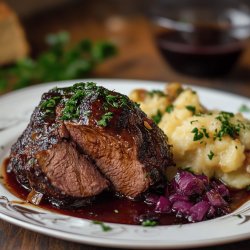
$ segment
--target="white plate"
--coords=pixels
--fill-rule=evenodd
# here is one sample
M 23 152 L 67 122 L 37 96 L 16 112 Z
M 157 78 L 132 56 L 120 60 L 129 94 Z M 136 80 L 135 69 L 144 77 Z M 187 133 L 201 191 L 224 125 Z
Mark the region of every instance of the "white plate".
M 246 239 L 250 237 L 250 202 L 246 203 L 239 209 L 232 214 L 213 220 L 193 224 L 168 226 L 160 226 L 152 228 L 147 228 L 140 226 L 125 225 L 108 223 L 113 229 L 108 232 L 103 232 L 99 225 L 93 225 L 91 221 L 62 215 L 39 209 L 32 206 L 22 206 L 14 202 L 18 199 L 7 191 L 1 183 L 0 188 L 0 218 L 16 225 L 44 234 L 66 240 L 102 246 L 129 248 L 149 248 L 153 249 L 162 248 L 180 248 L 204 246 L 226 243 Z M 77 81 L 70 81 L 66 82 L 62 82 L 39 85 L 10 93 L 0 98 L 0 147 L 0 161 L 2 162 L 9 152 L 11 146 L 22 132 L 27 125 L 31 112 L 38 103 L 42 93 L 55 86 L 67 86 Z M 250 106 L 250 99 L 209 89 L 194 87 L 199 94 L 204 105 L 209 108 L 218 108 L 228 111 L 237 112 L 238 108 L 243 104 Z M 140 87 L 151 89 L 163 89 L 164 84 L 143 81 L 127 80 L 106 80 L 94 79 L 98 84 L 125 94 L 128 94 L 132 89 Z

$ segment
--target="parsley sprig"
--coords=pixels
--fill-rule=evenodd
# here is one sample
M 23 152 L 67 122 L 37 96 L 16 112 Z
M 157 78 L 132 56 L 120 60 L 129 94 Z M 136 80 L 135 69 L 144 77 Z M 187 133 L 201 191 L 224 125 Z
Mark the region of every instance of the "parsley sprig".
M 216 131 L 215 136 L 214 134 L 215 139 L 217 138 L 220 140 L 222 140 L 222 137 L 226 135 L 228 135 L 233 138 L 234 138 L 239 135 L 240 128 L 239 124 L 236 125 L 231 122 L 230 119 L 235 116 L 234 115 L 233 113 L 223 111 L 215 118 L 221 123 L 221 127 L 219 131 Z
M 239 109 L 239 112 L 245 113 L 249 112 L 247 113 L 250 113 L 250 107 L 245 104 L 242 104 Z
M 109 121 L 112 119 L 113 115 L 113 114 L 112 112 L 108 112 L 106 113 L 103 115 L 102 115 L 101 119 L 96 123 L 100 126 L 106 127 L 107 126 Z
M 65 49 L 69 47 L 70 39 L 70 35 L 66 32 L 61 32 L 56 34 L 51 34 L 46 37 L 46 43 L 50 46 L 48 50 L 42 53 L 35 59 L 29 57 L 20 60 L 14 65 L 0 70 L 0 91 L 22 88 L 35 83 L 63 80 L 85 77 L 91 73 L 96 66 L 104 61 L 108 58 L 114 56 L 116 53 L 116 48 L 110 42 L 97 42 L 95 43 L 86 39 L 81 41 L 69 49 Z
M 168 113 L 169 113 L 173 112 L 174 108 L 173 104 L 169 104 L 171 105 L 167 106 L 165 111 Z
M 46 113 L 44 114 L 49 114 L 54 113 L 55 108 L 57 104 L 61 99 L 62 98 L 58 96 L 54 96 L 56 97 L 53 97 L 49 99 L 42 101 L 40 105 L 41 110 L 42 110 Z
M 101 229 L 105 232 L 111 231 L 113 229 L 111 227 L 100 221 L 92 221 L 92 223 L 96 225 L 100 225 Z
M 159 109 L 156 114 L 152 116 L 153 121 L 157 124 L 159 124 L 162 118 L 162 114 Z
M 186 108 L 188 110 L 191 112 L 193 113 L 191 114 L 195 114 L 196 110 L 196 107 L 191 105 L 187 105 Z
M 215 155 L 213 151 L 210 150 L 209 154 L 207 155 L 210 161 L 211 160 L 212 160 L 214 156 Z
M 158 225 L 158 222 L 154 220 L 152 220 L 146 219 L 148 220 L 144 220 L 141 224 L 142 226 L 147 227 L 153 227 Z
M 153 95 L 158 95 L 160 97 L 166 97 L 167 96 L 163 91 L 159 90 L 150 90 L 152 91 L 148 91 L 147 94 L 151 97 L 155 96 Z

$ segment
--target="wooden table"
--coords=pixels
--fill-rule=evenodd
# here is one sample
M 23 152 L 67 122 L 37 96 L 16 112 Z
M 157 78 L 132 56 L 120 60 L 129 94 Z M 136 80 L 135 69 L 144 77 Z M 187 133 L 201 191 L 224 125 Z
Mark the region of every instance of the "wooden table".
M 119 8 L 115 5 L 109 6 L 106 1 L 95 1 L 86 5 L 85 1 L 81 1 L 49 11 L 41 13 L 35 16 L 23 20 L 34 54 L 44 48 L 43 41 L 46 33 L 64 30 L 70 31 L 74 43 L 83 38 L 88 37 L 96 40 L 101 39 L 109 39 L 116 43 L 119 48 L 119 55 L 115 58 L 110 60 L 96 70 L 92 77 L 109 78 L 121 78 L 169 81 L 177 81 L 219 89 L 250 97 L 250 44 L 234 71 L 225 78 L 209 79 L 199 79 L 179 74 L 172 70 L 161 57 L 154 45 L 154 39 L 150 23 L 137 9 Z M 104 248 L 95 247 L 68 242 L 39 234 L 17 227 L 0 220 L 0 249 L 5 250 L 20 249 L 24 250 L 65 249 L 72 249 L 95 250 Z M 250 240 L 227 245 L 210 247 L 201 249 L 239 250 L 246 250 L 250 249 Z

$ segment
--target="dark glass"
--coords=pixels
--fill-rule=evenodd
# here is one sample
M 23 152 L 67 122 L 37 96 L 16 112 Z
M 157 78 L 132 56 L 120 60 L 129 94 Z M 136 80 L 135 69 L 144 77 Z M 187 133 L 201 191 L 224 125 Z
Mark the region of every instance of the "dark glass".
M 229 72 L 243 51 L 244 45 L 241 41 L 231 37 L 228 33 L 223 30 L 205 27 L 199 27 L 190 38 L 181 32 L 175 31 L 170 31 L 157 35 L 156 39 L 157 45 L 162 54 L 173 68 L 183 73 L 199 76 L 211 76 L 209 77 L 223 75 Z
M 239 58 L 245 47 L 245 42 L 248 38 L 250 34 L 250 12 L 248 6 L 241 1 L 233 0 L 211 0 L 207 1 L 193 0 L 159 0 L 154 2 L 152 10 L 152 18 L 157 29 L 156 36 L 156 44 L 162 54 L 171 66 L 178 71 L 191 75 L 211 77 L 223 75 L 229 72 Z

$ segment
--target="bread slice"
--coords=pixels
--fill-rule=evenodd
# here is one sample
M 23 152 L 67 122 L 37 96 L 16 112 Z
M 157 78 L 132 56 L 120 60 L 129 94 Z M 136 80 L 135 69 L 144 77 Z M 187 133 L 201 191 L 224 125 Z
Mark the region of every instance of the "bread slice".
M 12 63 L 23 57 L 27 56 L 29 51 L 29 47 L 26 39 L 24 31 L 20 23 L 16 14 L 4 3 L 0 0 L 0 65 L 3 65 Z

